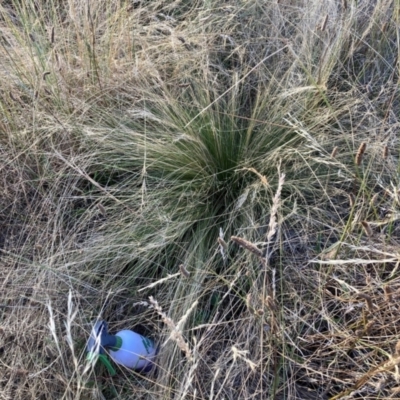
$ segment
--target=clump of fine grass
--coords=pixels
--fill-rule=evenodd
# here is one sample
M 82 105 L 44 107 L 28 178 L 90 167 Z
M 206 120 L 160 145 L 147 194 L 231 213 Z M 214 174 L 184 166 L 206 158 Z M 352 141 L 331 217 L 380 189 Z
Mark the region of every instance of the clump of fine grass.
M 357 397 L 389 397 L 398 377 L 396 368 L 398 259 L 397 130 L 399 110 L 396 94 L 398 49 L 396 37 L 398 4 L 388 1 L 356 3 L 327 1 L 244 3 L 155 2 L 132 4 L 125 2 L 9 2 L 0 6 L 1 66 L 0 169 L 2 173 L 0 203 L 0 273 L 2 277 L 1 337 L 6 351 L 0 367 L 0 389 L 16 400 L 43 395 L 49 398 L 80 398 L 92 391 L 109 398 L 275 398 L 326 398 L 357 392 Z M 124 369 L 111 383 L 99 366 L 84 367 L 85 343 L 93 320 L 100 316 L 109 321 L 113 329 L 131 328 L 156 340 L 172 337 L 163 345 L 157 360 L 157 372 L 144 379 Z M 142 298 L 152 295 L 154 311 Z M 225 242 L 230 237 L 248 252 Z

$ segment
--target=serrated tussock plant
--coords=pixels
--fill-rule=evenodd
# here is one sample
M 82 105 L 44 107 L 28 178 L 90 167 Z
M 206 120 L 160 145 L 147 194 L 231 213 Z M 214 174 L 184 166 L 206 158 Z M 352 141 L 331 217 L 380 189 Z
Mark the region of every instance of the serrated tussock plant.
M 397 366 L 383 359 L 393 353 L 399 330 L 396 308 L 398 301 L 398 115 L 398 2 L 384 0 L 370 1 L 184 1 L 10 0 L 0 4 L 0 225 L 0 271 L 2 293 L 0 339 L 5 349 L 0 365 L 0 390 L 11 398 L 76 398 L 95 395 L 101 398 L 248 399 L 325 398 L 347 390 L 357 390 L 358 397 L 390 397 L 398 377 Z M 106 318 L 112 332 L 129 327 L 160 343 L 155 370 L 145 377 L 124 369 L 111 379 L 105 379 L 100 365 L 84 365 L 85 345 L 93 319 Z M 395 379 L 377 380 L 392 371 Z M 151 309 L 145 299 L 155 299 Z
M 314 196 L 318 185 L 317 181 L 312 182 L 306 172 L 312 163 L 311 152 L 305 145 L 306 139 L 292 128 L 282 123 L 282 116 L 293 109 L 286 101 L 277 102 L 277 93 L 262 82 L 258 83 L 258 94 L 250 96 L 248 92 L 250 84 L 261 80 L 262 73 L 258 71 L 246 81 L 237 83 L 232 80 L 223 84 L 219 75 L 207 71 L 202 74 L 194 74 L 190 86 L 178 94 L 166 85 L 152 91 L 144 86 L 141 100 L 128 109 L 124 124 L 108 134 L 105 128 L 90 135 L 100 155 L 103 150 L 111 157 L 114 168 L 129 172 L 118 184 L 120 196 L 131 209 L 140 208 L 140 217 L 146 221 L 146 228 L 141 224 L 136 224 L 130 214 L 121 213 L 117 222 L 127 227 L 121 232 L 128 247 L 136 241 L 141 244 L 136 251 L 139 258 L 141 251 L 151 250 L 150 256 L 166 267 L 165 258 L 169 259 L 168 265 L 174 268 L 186 259 L 185 254 L 193 254 L 192 249 L 183 245 L 193 236 L 204 242 L 206 248 L 213 248 L 219 226 L 233 235 L 251 226 L 266 224 L 265 219 L 270 212 L 274 191 L 279 179 L 278 164 L 287 174 L 285 190 L 290 192 L 291 187 L 302 185 L 301 195 L 304 199 L 309 195 Z M 190 240 L 189 246 L 196 247 L 200 244 Z M 215 88 L 209 86 L 208 81 L 216 81 Z M 220 91 L 228 93 L 221 97 Z

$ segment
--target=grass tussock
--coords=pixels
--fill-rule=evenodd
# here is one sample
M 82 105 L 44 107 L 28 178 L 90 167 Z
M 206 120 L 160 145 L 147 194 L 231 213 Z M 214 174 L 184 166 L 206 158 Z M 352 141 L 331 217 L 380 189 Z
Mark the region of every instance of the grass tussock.
M 399 262 L 399 222 L 398 135 L 400 108 L 398 93 L 399 52 L 398 43 L 399 4 L 395 1 L 213 1 L 11 1 L 0 4 L 0 288 L 0 396 L 5 399 L 138 399 L 282 399 L 397 398 L 399 382 L 399 324 L 396 305 L 400 291 Z M 94 321 L 99 318 L 109 321 L 111 333 L 128 327 L 160 344 L 154 371 L 145 376 L 118 366 L 115 377 L 86 360 L 85 347 Z

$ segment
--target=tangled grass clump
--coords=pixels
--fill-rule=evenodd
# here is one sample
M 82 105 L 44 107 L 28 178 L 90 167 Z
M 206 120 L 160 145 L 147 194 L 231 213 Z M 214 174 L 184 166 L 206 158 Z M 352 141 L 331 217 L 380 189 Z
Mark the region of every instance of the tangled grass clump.
M 398 320 L 395 310 L 398 284 L 398 114 L 398 3 L 393 1 L 279 1 L 275 2 L 123 1 L 11 1 L 0 5 L 0 156 L 1 185 L 0 204 L 0 269 L 2 297 L 0 301 L 0 395 L 6 399 L 49 398 L 294 399 L 395 398 L 398 384 Z M 161 344 L 155 370 L 145 377 L 120 367 L 115 377 L 86 362 L 85 347 L 93 321 L 100 317 L 109 322 L 111 331 L 129 327 Z

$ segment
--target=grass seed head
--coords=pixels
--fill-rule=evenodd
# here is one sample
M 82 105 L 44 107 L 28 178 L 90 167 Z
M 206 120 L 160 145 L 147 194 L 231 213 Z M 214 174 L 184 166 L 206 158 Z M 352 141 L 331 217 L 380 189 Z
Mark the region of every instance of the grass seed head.
M 380 195 L 379 193 L 375 193 L 372 197 L 370 201 L 370 205 L 373 206 L 377 205 L 376 204 L 376 201 L 379 195 Z
M 245 249 L 251 252 L 259 257 L 262 257 L 262 251 L 254 244 L 242 238 L 236 236 L 232 236 L 231 239 L 232 241 Z
M 226 251 L 228 250 L 228 244 L 220 237 L 218 237 L 217 242 L 218 240 L 219 245 Z
M 357 166 L 359 166 L 361 164 L 363 157 L 364 154 L 366 149 L 366 142 L 362 142 L 359 147 L 357 152 L 356 155 L 355 161 Z
M 192 354 L 188 344 L 187 343 L 184 338 L 181 328 L 183 324 L 192 310 L 197 304 L 196 301 L 188 311 L 176 325 L 174 321 L 163 312 L 162 309 L 157 300 L 150 296 L 149 301 L 156 311 L 161 317 L 164 323 L 164 324 L 168 326 L 170 330 L 170 334 L 169 338 L 174 340 L 178 346 L 185 354 L 188 360 L 192 360 Z
M 373 307 L 372 298 L 370 296 L 363 293 L 358 293 L 358 297 L 364 300 L 365 300 L 367 307 L 368 311 L 372 313 L 373 313 L 374 309 Z
M 190 274 L 183 264 L 180 264 L 179 267 L 181 273 L 184 277 L 189 278 L 190 276 Z
M 277 220 L 277 216 L 278 210 L 280 203 L 280 198 L 284 182 L 285 182 L 285 174 L 283 173 L 279 175 L 278 187 L 274 196 L 270 215 L 270 219 L 269 224 L 267 236 L 267 242 L 268 242 L 272 239 L 276 232 L 278 225 Z
M 367 236 L 372 236 L 373 232 L 371 228 L 369 223 L 366 221 L 361 221 L 361 223 Z
M 351 193 L 349 193 L 348 196 L 349 200 L 349 204 L 351 208 L 354 206 L 355 202 L 355 198 L 353 194 Z
M 97 206 L 100 212 L 103 216 L 103 217 L 107 217 L 107 213 L 104 206 L 102 204 L 98 203 Z
M 383 151 L 383 158 L 386 159 L 388 158 L 389 154 L 389 149 L 387 145 L 385 145 Z
M 391 303 L 393 302 L 392 290 L 390 286 L 389 285 L 385 285 L 387 286 L 384 286 L 384 290 L 385 300 L 386 302 Z
M 276 310 L 276 305 L 274 300 L 271 296 L 267 296 L 266 299 L 266 304 L 269 309 L 273 312 L 277 311 Z

